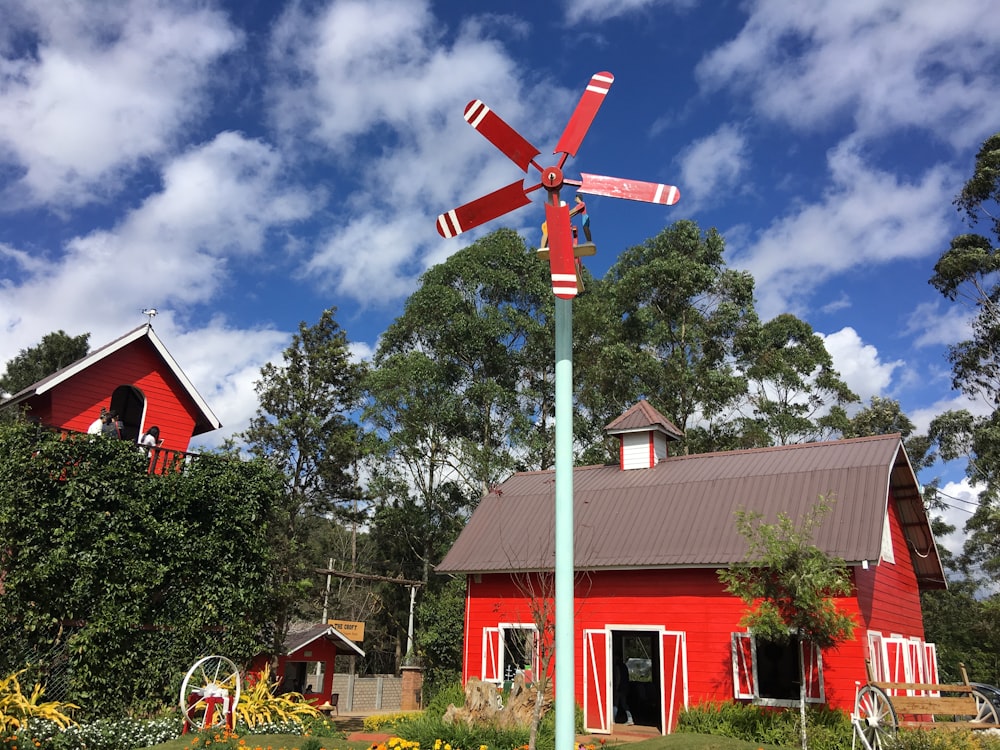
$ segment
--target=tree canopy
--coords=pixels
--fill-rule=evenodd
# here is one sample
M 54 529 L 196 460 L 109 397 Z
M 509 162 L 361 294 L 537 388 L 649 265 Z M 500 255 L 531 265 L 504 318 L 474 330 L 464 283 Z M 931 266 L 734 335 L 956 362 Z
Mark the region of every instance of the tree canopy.
M 939 447 L 941 457 L 947 460 L 963 457 L 967 460 L 966 474 L 971 482 L 982 488 L 978 507 L 966 525 L 967 537 L 961 561 L 966 570 L 981 569 L 994 579 L 1000 574 L 1000 460 L 1000 356 L 1000 285 L 997 273 L 1000 266 L 1000 132 L 987 138 L 976 156 L 973 173 L 955 200 L 956 207 L 973 229 L 983 220 L 991 235 L 963 234 L 956 236 L 937 262 L 930 283 L 949 300 L 967 305 L 971 315 L 971 337 L 950 347 L 949 358 L 952 366 L 953 386 L 983 406 L 985 412 L 975 416 L 970 410 L 949 411 L 934 419 L 929 432 Z
M 12 395 L 67 366 L 87 355 L 89 351 L 89 333 L 71 336 L 60 330 L 45 335 L 38 345 L 21 350 L 18 355 L 6 363 L 4 372 L 0 379 L 0 397 L 5 393 Z

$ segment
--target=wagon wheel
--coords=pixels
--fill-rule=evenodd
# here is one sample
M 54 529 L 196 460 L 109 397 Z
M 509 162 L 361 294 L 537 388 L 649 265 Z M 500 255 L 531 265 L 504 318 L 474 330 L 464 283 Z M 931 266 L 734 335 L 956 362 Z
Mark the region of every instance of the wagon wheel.
M 854 716 L 855 731 L 866 750 L 884 750 L 888 742 L 895 737 L 898 721 L 889 696 L 880 688 L 866 684 L 859 692 L 856 702 Z
M 200 729 L 215 726 L 226 726 L 228 719 L 235 714 L 240 697 L 241 685 L 240 673 L 234 662 L 224 656 L 208 656 L 197 661 L 188 671 L 181 685 L 179 703 L 185 725 Z
M 987 724 L 1000 724 L 1000 716 L 996 707 L 988 695 L 978 690 L 972 689 L 972 697 L 976 700 L 977 716 L 956 717 L 956 720 L 963 720 Z

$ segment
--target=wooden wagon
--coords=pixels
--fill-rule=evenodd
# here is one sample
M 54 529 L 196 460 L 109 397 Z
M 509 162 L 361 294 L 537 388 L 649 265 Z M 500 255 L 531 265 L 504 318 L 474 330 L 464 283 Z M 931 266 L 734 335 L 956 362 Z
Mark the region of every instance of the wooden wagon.
M 865 750 L 882 750 L 887 740 L 893 738 L 900 727 L 918 727 L 951 730 L 969 730 L 1000 729 L 1000 689 L 970 682 L 964 664 L 959 665 L 963 683 L 957 684 L 905 683 L 876 681 L 868 664 L 869 681 L 859 688 L 852 717 L 855 735 Z

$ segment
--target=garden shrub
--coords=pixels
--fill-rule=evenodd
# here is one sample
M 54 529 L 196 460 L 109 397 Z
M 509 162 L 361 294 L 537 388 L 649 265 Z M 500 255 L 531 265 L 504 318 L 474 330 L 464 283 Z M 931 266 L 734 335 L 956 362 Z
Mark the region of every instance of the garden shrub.
M 449 705 L 453 704 L 457 707 L 463 707 L 465 702 L 465 695 L 463 686 L 458 680 L 440 688 L 429 701 L 425 709 L 427 713 L 436 716 L 443 716 L 447 710 Z
M 921 729 L 903 729 L 897 733 L 896 737 L 888 743 L 888 750 L 1000 750 L 1000 737 L 992 732 L 976 731 Z
M 509 729 L 486 725 L 476 725 L 471 728 L 464 723 L 458 723 L 453 725 L 445 724 L 440 717 L 425 712 L 421 714 L 412 714 L 396 722 L 394 733 L 411 743 L 419 743 L 422 748 L 433 748 L 438 740 L 453 747 L 466 748 L 477 748 L 484 744 L 491 750 L 517 750 L 528 743 L 528 729 Z
M 704 704 L 681 712 L 677 731 L 731 737 L 760 745 L 799 746 L 799 715 L 797 711 L 745 704 L 728 702 L 719 704 Z M 854 731 L 849 718 L 845 712 L 824 708 L 807 708 L 808 737 L 811 750 L 850 750 Z

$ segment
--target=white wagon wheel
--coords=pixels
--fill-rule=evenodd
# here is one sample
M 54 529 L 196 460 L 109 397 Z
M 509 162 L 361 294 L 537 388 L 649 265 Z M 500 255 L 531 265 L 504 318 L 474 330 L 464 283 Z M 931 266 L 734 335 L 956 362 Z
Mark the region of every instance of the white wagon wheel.
M 880 688 L 866 684 L 858 693 L 854 715 L 855 732 L 866 750 L 884 750 L 889 740 L 895 737 L 898 720 L 888 695 Z
M 988 724 L 1000 724 L 1000 717 L 996 706 L 987 694 L 976 689 L 972 689 L 972 696 L 975 700 L 977 709 L 977 716 L 955 717 L 974 722 Z
M 215 726 L 226 726 L 228 718 L 235 715 L 241 692 L 241 679 L 239 670 L 234 662 L 223 656 L 213 655 L 198 660 L 188 671 L 181 685 L 179 703 L 185 725 L 199 729 Z

